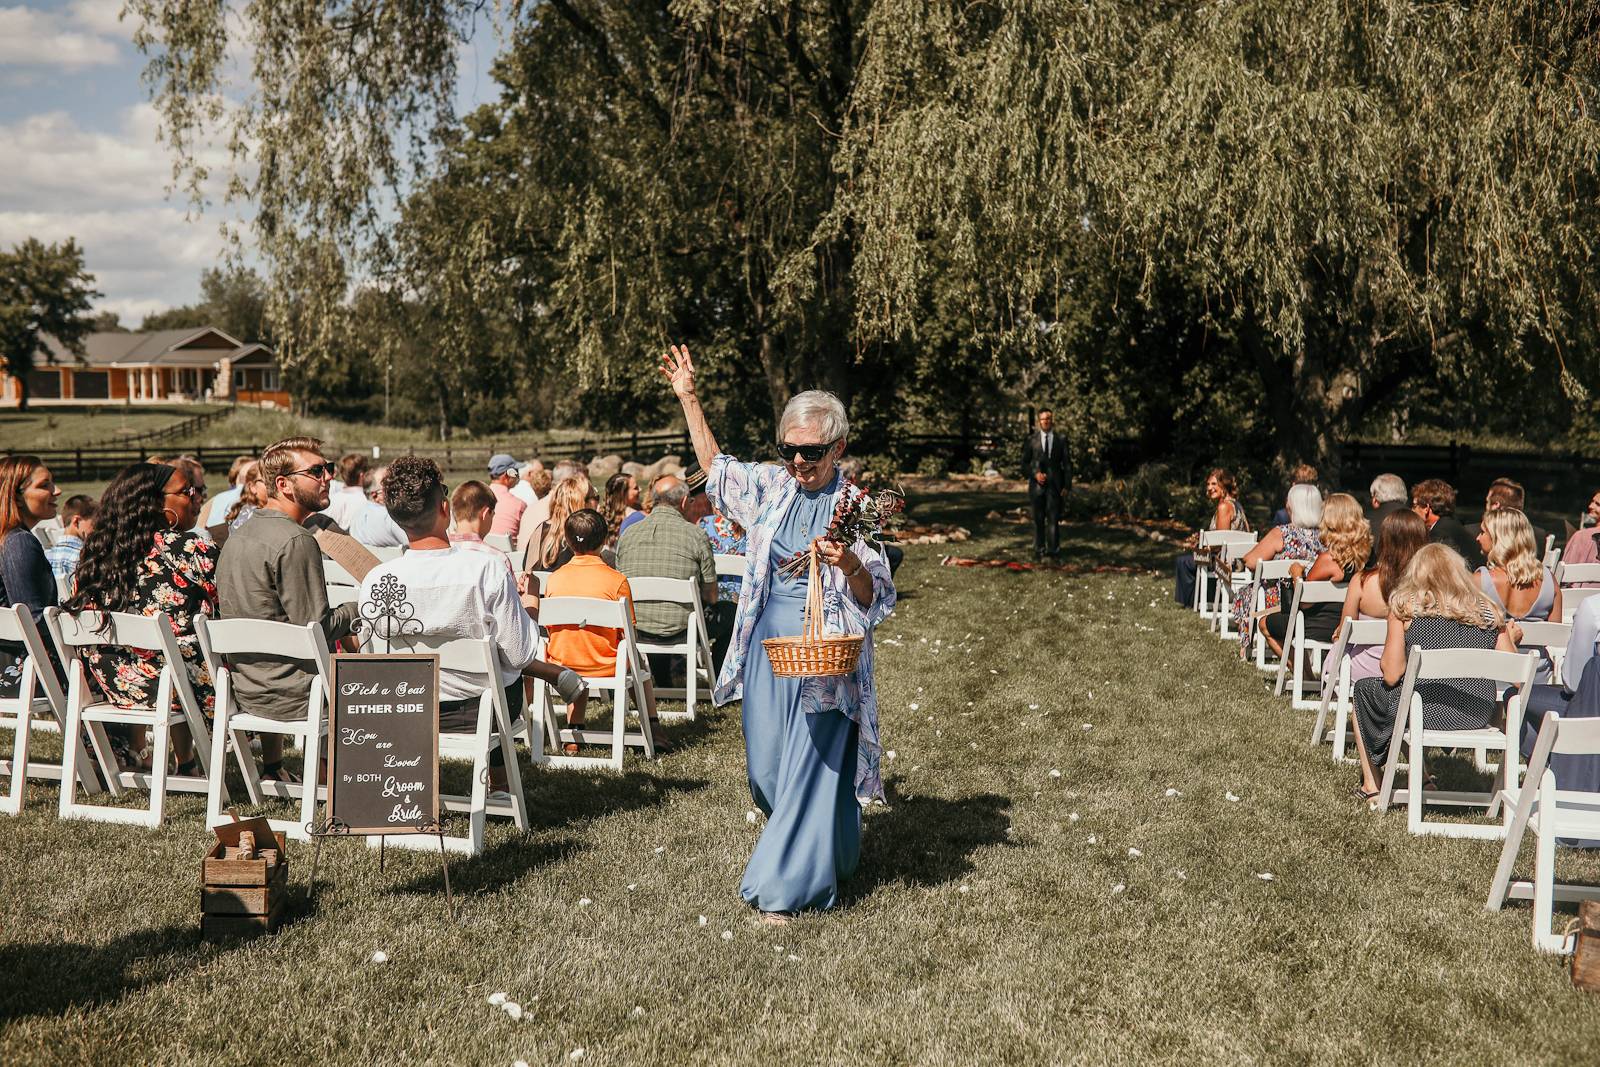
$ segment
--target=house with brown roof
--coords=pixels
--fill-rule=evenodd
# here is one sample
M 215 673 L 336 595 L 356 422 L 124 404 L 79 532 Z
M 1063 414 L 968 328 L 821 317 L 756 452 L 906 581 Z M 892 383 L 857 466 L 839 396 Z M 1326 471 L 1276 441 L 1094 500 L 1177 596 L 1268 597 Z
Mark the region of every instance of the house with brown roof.
M 213 327 L 162 330 L 143 333 L 103 332 L 88 334 L 81 358 L 46 336 L 26 381 L 29 404 L 116 402 L 120 403 L 206 401 L 227 401 L 289 407 L 289 395 L 283 387 L 275 354 L 265 345 L 244 343 Z M 0 405 L 13 406 L 20 402 L 20 382 L 0 372 Z

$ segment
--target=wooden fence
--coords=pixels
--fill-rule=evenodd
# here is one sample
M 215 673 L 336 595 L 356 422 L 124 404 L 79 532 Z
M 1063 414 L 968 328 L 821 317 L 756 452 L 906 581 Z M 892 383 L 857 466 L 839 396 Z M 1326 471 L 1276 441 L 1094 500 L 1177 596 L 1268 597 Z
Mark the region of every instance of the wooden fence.
M 232 414 L 232 408 L 223 408 L 213 411 L 203 412 L 169 425 L 137 434 L 106 439 L 93 443 L 92 448 L 111 447 L 127 450 L 165 441 L 179 440 L 204 428 L 212 422 Z

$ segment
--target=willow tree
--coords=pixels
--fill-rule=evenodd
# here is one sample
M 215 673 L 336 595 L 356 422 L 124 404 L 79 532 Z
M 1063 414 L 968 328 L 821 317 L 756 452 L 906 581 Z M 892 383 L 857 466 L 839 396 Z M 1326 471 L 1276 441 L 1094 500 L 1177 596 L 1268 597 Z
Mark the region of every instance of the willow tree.
M 1592 368 L 1597 312 L 1593 251 L 1600 138 L 1590 107 L 1597 87 L 1596 15 L 1591 5 L 1525 2 L 1468 5 L 1318 0 L 1287 6 L 1266 0 L 1190 3 L 1114 2 L 977 5 L 936 0 L 885 0 L 873 10 L 846 157 L 857 179 L 849 212 L 857 227 L 858 326 L 873 336 L 913 332 L 933 276 L 930 247 L 989 284 L 997 334 L 1047 333 L 1082 261 L 1083 242 L 1063 235 L 1086 233 L 1105 262 L 1137 261 L 1142 299 L 1160 301 L 1164 283 L 1198 295 L 1205 325 L 1224 334 L 1248 375 L 1235 385 L 1260 394 L 1279 451 L 1333 461 L 1336 441 L 1411 378 L 1432 375 L 1463 389 L 1504 382 L 1511 371 L 1579 399 Z M 1084 352 L 1055 352 L 1069 363 Z
M 868 3 L 844 0 L 824 6 L 698 0 L 646 5 L 583 0 L 504 4 L 497 8 L 511 43 L 495 67 L 505 98 L 458 129 L 450 112 L 457 42 L 471 30 L 482 4 L 460 0 L 254 0 L 230 16 L 225 4 L 132 0 L 155 98 L 175 153 L 177 181 L 198 194 L 206 178 L 197 149 L 207 131 L 227 129 L 239 167 L 228 190 L 254 204 L 253 237 L 275 280 L 274 323 L 286 366 L 337 359 L 341 306 L 355 277 L 389 281 L 436 309 L 442 321 L 440 358 L 474 368 L 487 347 L 508 347 L 536 367 L 553 362 L 595 389 L 623 389 L 648 370 L 642 357 L 672 334 L 711 346 L 709 364 L 753 364 L 769 408 L 802 384 L 825 384 L 850 393 L 850 241 L 816 236 L 845 178 L 834 164 Z M 248 44 L 247 94 L 222 97 L 230 46 Z M 405 217 L 398 241 L 392 226 L 396 204 Z

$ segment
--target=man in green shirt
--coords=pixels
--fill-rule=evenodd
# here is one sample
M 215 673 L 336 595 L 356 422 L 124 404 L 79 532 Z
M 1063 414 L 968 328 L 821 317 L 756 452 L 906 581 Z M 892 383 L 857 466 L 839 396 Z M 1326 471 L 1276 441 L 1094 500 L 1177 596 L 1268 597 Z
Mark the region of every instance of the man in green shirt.
M 705 532 L 685 518 L 682 511 L 689 497 L 688 485 L 677 477 L 666 474 L 652 484 L 653 507 L 646 518 L 632 524 L 616 544 L 616 568 L 629 578 L 656 577 L 698 580 L 703 604 L 715 603 L 717 595 L 717 580 L 713 548 Z M 676 603 L 653 601 L 635 604 L 636 630 L 642 642 L 669 644 L 683 639 L 692 608 Z M 651 671 L 658 686 L 678 684 L 669 678 L 682 663 L 675 657 L 651 656 Z

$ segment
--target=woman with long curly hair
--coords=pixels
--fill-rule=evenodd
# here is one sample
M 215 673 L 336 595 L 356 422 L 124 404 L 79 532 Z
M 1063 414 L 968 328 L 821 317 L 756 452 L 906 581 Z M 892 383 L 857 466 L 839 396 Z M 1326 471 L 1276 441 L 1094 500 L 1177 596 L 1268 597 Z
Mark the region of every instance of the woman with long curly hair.
M 203 712 L 209 720 L 214 702 L 212 679 L 198 647 L 193 620 L 200 616 L 217 617 L 218 599 L 214 576 L 220 551 L 214 543 L 193 532 L 200 493 L 183 470 L 166 464 L 136 463 L 122 470 L 105 489 L 99 521 L 85 544 L 74 593 L 63 606 L 66 611 L 115 611 L 146 615 L 165 613 L 170 620 L 191 686 Z M 88 674 L 109 701 L 121 707 L 153 707 L 157 693 L 159 654 L 113 646 L 93 646 L 80 651 Z M 179 776 L 199 774 L 199 762 L 187 727 L 173 729 L 172 742 Z
M 562 480 L 550 492 L 550 514 L 544 525 L 535 562 L 538 569 L 553 570 L 570 560 L 572 553 L 566 545 L 563 532 L 566 520 L 569 516 L 585 508 L 593 507 L 596 502 L 596 493 L 586 474 L 578 473 Z
M 1398 709 L 1400 690 L 1410 649 L 1496 649 L 1514 653 L 1522 632 L 1514 620 L 1508 621 L 1497 604 L 1479 589 L 1460 554 L 1445 544 L 1433 543 L 1419 548 L 1389 599 L 1388 629 L 1380 663 L 1381 677 L 1364 679 L 1354 685 L 1355 735 L 1363 777 L 1357 795 L 1368 802 L 1378 792 L 1378 778 L 1387 760 Z M 1444 679 L 1417 683 L 1416 692 L 1423 702 L 1423 728 L 1437 730 L 1479 730 L 1494 721 L 1498 713 L 1494 683 L 1485 679 Z
M 1561 591 L 1550 569 L 1544 566 L 1540 558 L 1532 525 L 1523 512 L 1508 507 L 1486 511 L 1477 539 L 1488 563 L 1476 571 L 1483 592 L 1494 600 L 1509 617 L 1522 621 L 1562 621 Z
M 25 606 L 43 633 L 43 611 L 57 604 L 57 585 L 42 544 L 31 532 L 38 523 L 56 516 L 59 493 L 50 471 L 36 455 L 0 456 L 0 607 Z M 21 643 L 0 643 L 0 693 L 14 694 L 20 684 L 20 659 L 26 654 Z
M 1316 539 L 1320 549 L 1303 574 L 1304 580 L 1348 583 L 1367 560 L 1371 546 L 1370 528 L 1360 504 L 1348 494 L 1332 494 L 1323 504 Z M 1302 612 L 1307 640 L 1329 642 L 1340 618 L 1340 604 L 1329 602 L 1309 605 Z M 1264 617 L 1263 628 L 1268 644 L 1277 655 L 1281 653 L 1291 620 L 1284 611 Z
M 644 513 L 638 509 L 640 494 L 637 482 L 633 475 L 621 471 L 607 480 L 604 499 L 599 510 L 606 521 L 608 532 L 605 546 L 613 549 L 624 528 L 643 517 Z

